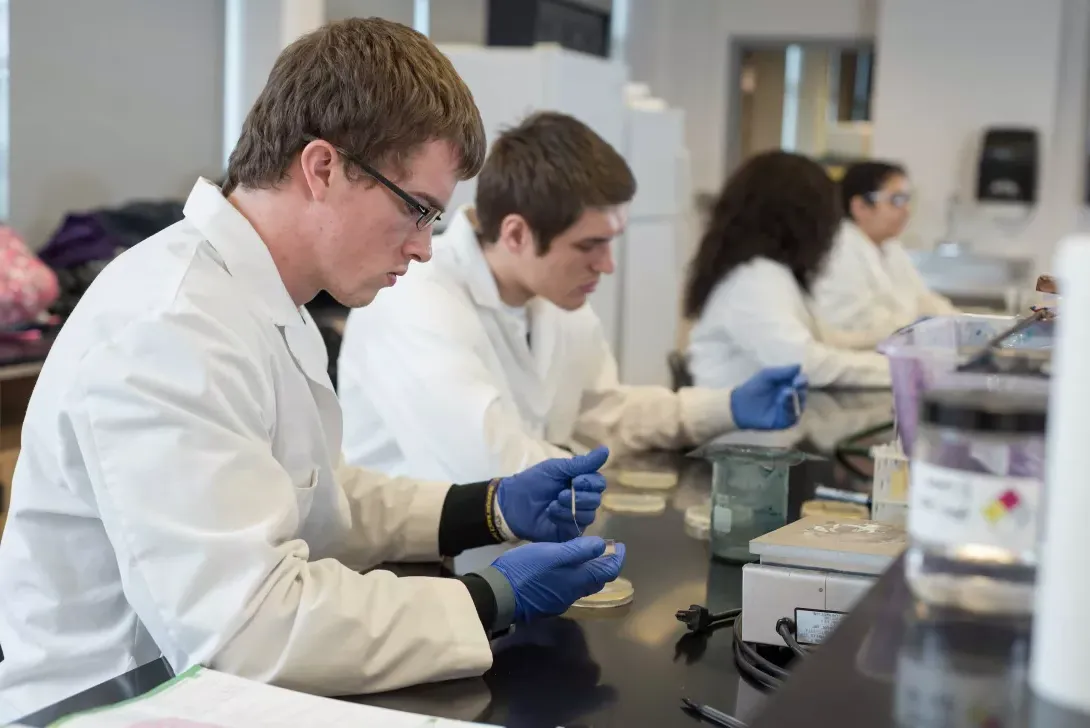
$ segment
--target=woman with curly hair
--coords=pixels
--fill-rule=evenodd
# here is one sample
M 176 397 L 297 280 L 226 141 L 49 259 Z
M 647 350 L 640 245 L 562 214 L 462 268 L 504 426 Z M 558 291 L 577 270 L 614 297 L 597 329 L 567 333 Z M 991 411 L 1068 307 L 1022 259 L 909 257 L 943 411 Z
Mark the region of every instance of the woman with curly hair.
M 867 345 L 854 335 L 831 329 L 812 315 L 810 288 L 830 252 L 841 218 L 836 185 L 818 164 L 800 155 L 776 151 L 753 156 L 729 178 L 720 194 L 690 270 L 684 301 L 685 316 L 696 321 L 690 336 L 689 365 L 697 386 L 734 387 L 764 367 L 801 362 L 812 387 L 889 387 L 890 375 L 886 358 L 873 351 L 859 350 Z

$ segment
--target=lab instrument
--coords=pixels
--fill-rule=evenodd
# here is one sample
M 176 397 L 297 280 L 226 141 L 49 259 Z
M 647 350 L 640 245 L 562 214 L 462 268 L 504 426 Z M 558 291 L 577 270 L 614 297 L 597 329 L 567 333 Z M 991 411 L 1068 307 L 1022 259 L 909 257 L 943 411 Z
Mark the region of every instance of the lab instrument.
M 1044 504 L 1046 397 L 1039 395 L 972 389 L 968 390 L 933 390 L 925 395 L 921 413 L 921 423 L 911 467 L 910 503 L 908 520 L 911 543 L 906 556 L 906 579 L 915 596 L 924 602 L 973 612 L 995 614 L 1030 614 L 1036 577 L 1040 514 Z
M 770 437 L 762 437 L 762 433 L 739 433 L 708 443 L 691 454 L 710 460 L 712 464 L 711 550 L 714 557 L 731 563 L 745 563 L 755 560 L 749 548 L 750 540 L 781 527 L 786 523 L 789 467 L 814 456 L 784 445 L 783 433 L 768 433 Z M 753 444 L 767 440 L 778 444 L 770 445 Z
M 1017 318 L 1009 316 L 958 315 L 926 319 L 900 330 L 879 345 L 878 350 L 888 357 L 891 374 L 896 426 L 903 451 L 910 457 L 913 453 L 921 394 L 934 387 L 953 387 L 990 386 L 1000 390 L 1047 393 L 1048 378 L 1037 376 L 1002 375 L 973 372 L 956 372 L 959 366 L 976 354 L 999 334 L 1007 330 L 1017 322 Z M 1054 321 L 1039 321 L 1014 338 L 1003 343 L 999 358 L 1048 358 L 1052 349 Z
M 729 715 L 707 705 L 700 704 L 686 698 L 682 698 L 681 701 L 683 705 L 684 709 L 695 713 L 704 719 L 716 725 L 722 726 L 726 728 L 745 728 L 745 724 L 741 721 Z
M 817 516 L 804 518 L 753 540 L 750 544 L 751 552 L 761 561 L 743 566 L 743 616 L 742 633 L 744 641 L 782 646 L 786 643 L 777 628 L 778 621 L 786 617 L 794 621 L 797 641 L 803 644 L 819 644 L 901 552 L 907 543 L 904 528 L 863 519 Z
M 571 490 L 571 513 L 574 525 L 577 531 L 577 535 L 580 536 L 584 533 L 578 521 L 576 506 L 576 492 L 573 487 Z

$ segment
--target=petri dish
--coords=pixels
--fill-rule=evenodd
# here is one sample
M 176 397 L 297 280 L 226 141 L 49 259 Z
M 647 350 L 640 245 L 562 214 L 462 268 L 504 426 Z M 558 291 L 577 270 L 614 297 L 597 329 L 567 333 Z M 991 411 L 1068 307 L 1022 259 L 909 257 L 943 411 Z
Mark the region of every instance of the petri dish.
M 870 519 L 870 509 L 861 504 L 823 500 L 808 500 L 803 503 L 800 512 L 801 517 L 816 516 L 827 516 L 835 518 L 853 518 Z
M 572 605 L 577 608 L 598 609 L 613 608 L 623 606 L 632 602 L 634 595 L 634 589 L 632 583 L 624 578 L 617 578 L 615 581 L 609 582 L 598 592 L 578 600 Z
M 684 518 L 686 534 L 699 540 L 710 540 L 711 518 L 711 507 L 710 503 L 693 505 L 686 509 Z
M 677 472 L 664 472 L 629 470 L 620 470 L 617 475 L 617 480 L 620 485 L 632 488 L 648 490 L 665 490 L 673 488 L 679 484 Z
M 646 494 L 612 493 L 606 492 L 602 498 L 602 507 L 608 510 L 619 513 L 644 514 L 656 514 L 664 512 L 666 507 L 666 500 L 663 496 Z

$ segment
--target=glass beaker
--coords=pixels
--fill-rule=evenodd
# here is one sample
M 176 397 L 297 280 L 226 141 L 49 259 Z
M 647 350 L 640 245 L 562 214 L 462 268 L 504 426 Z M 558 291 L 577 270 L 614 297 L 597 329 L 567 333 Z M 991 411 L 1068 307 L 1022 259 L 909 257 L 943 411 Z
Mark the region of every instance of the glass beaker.
M 732 563 L 756 562 L 757 557 L 751 554 L 749 544 L 751 540 L 786 525 L 788 496 L 789 468 L 812 456 L 790 448 L 713 441 L 693 452 L 693 456 L 710 460 L 712 465 L 711 549 L 713 557 Z
M 720 460 L 713 464 L 713 486 L 711 520 L 711 547 L 713 556 L 734 563 L 742 563 L 757 560 L 749 551 L 749 541 L 786 525 L 788 464 L 738 458 Z

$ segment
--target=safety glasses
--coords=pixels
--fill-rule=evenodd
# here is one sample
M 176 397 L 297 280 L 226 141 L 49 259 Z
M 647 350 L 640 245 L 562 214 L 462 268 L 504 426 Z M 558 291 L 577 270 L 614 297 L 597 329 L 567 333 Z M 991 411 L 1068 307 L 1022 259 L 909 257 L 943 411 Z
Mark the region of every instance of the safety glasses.
M 912 202 L 912 194 L 907 192 L 888 193 L 878 192 L 872 192 L 867 195 L 867 198 L 872 204 L 879 201 L 884 200 L 888 202 L 893 206 L 899 208 L 907 207 Z
M 379 172 L 375 168 L 359 159 L 339 146 L 331 144 L 340 156 L 358 166 L 369 176 L 384 186 L 408 205 L 410 209 L 420 214 L 415 224 L 418 230 L 424 230 L 440 219 L 443 212 L 442 208 L 425 204 L 408 193 Z M 303 138 L 308 143 L 319 139 L 309 135 Z

